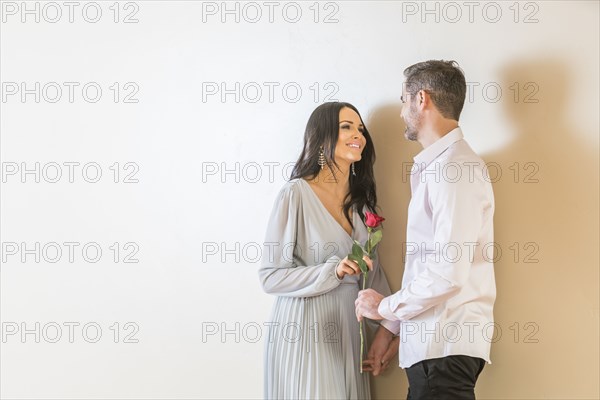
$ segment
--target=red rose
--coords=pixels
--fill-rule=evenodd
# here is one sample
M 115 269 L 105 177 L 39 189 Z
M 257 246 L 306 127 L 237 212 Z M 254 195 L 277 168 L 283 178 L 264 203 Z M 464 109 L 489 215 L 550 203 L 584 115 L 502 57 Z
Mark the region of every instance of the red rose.
M 379 225 L 386 219 L 378 215 L 367 211 L 366 214 L 366 218 L 365 223 L 368 227 L 373 228 L 375 228 L 379 226 Z

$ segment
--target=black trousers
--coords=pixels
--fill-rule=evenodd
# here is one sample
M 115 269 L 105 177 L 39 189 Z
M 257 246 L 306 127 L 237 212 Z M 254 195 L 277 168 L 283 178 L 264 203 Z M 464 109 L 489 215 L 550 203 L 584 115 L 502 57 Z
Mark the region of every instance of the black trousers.
M 424 360 L 406 369 L 409 385 L 407 400 L 475 400 L 474 388 L 478 377 L 485 365 L 485 360 L 463 355 L 455 355 L 446 357 Z

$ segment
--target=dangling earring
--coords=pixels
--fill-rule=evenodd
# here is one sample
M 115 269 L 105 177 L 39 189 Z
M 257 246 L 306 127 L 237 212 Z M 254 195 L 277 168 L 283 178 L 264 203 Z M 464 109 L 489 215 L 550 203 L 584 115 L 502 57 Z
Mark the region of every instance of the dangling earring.
M 352 163 L 351 166 L 352 175 L 355 176 L 356 176 L 355 167 L 355 163 Z
M 318 163 L 318 164 L 323 170 L 325 163 L 326 165 L 326 161 L 324 153 L 323 146 L 321 146 L 319 150 Z

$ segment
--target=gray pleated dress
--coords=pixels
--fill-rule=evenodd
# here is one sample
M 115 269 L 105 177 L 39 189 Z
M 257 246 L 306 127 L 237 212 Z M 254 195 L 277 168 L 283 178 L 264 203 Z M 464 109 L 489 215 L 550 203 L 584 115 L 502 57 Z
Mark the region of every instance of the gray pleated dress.
M 335 274 L 335 269 L 340 260 L 350 253 L 354 238 L 364 244 L 367 238 L 367 229 L 357 212 L 353 212 L 354 231 L 351 237 L 331 215 L 305 180 L 295 179 L 285 184 L 278 195 L 269 221 L 259 275 L 264 291 L 276 297 L 268 327 L 265 347 L 264 370 L 264 397 L 270 399 L 370 399 L 369 374 L 359 372 L 360 338 L 354 303 L 357 297 L 361 282 L 358 276 L 346 276 L 340 281 Z M 383 271 L 375 259 L 374 271 L 369 273 L 367 286 L 387 296 L 390 290 Z M 369 347 L 365 344 L 365 353 Z

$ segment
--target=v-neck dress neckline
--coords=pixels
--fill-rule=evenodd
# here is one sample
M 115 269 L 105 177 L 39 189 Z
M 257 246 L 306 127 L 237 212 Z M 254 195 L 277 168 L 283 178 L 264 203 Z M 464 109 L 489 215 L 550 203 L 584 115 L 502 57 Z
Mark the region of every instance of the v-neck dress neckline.
M 312 195 L 315 201 L 321 209 L 332 221 L 350 240 L 354 241 L 355 228 L 356 224 L 355 211 L 353 206 L 352 215 L 352 225 L 353 225 L 351 234 L 349 234 L 344 228 L 333 216 L 327 209 L 318 196 L 307 181 L 303 178 L 299 178 L 300 182 L 301 180 L 306 187 L 306 188 Z

